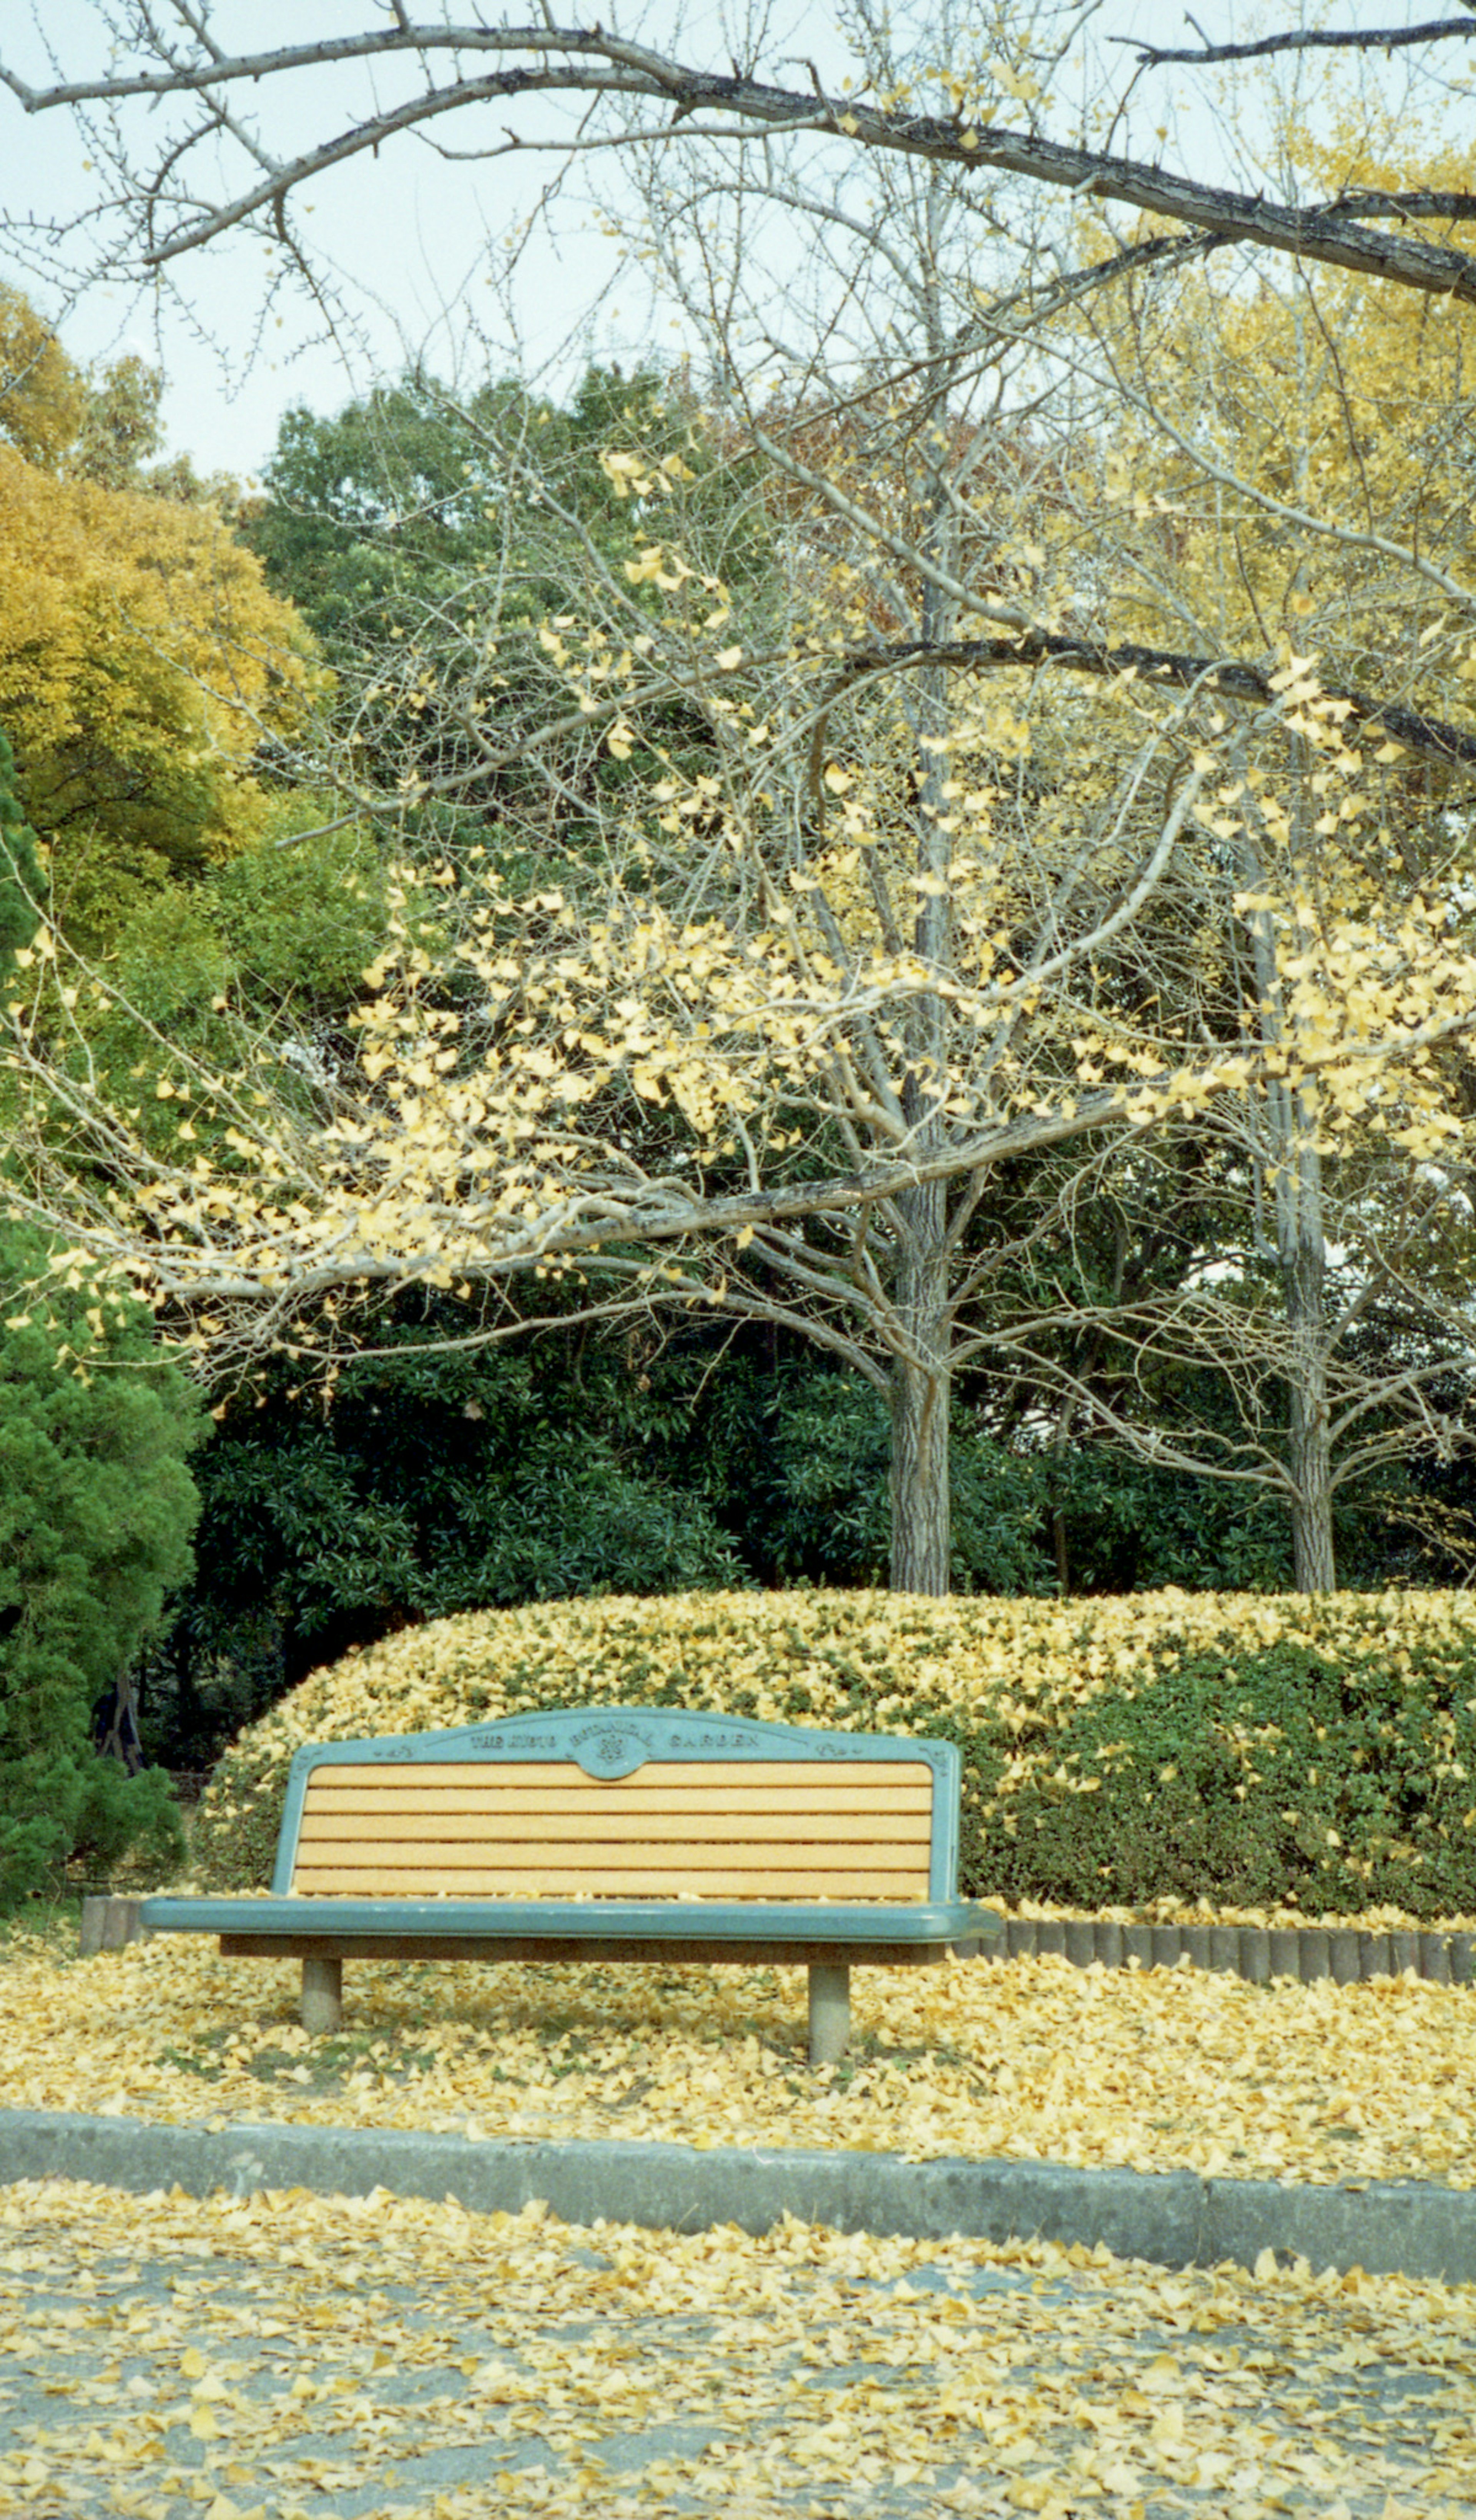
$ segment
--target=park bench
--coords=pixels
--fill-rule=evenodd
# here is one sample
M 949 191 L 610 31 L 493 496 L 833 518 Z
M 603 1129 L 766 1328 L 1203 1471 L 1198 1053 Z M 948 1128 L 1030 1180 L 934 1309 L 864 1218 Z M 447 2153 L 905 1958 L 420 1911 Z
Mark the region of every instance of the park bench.
M 834 2062 L 849 2037 L 851 1966 L 926 1964 L 975 1955 L 1002 1920 L 957 1893 L 961 1755 L 950 1742 L 834 1732 L 680 1711 L 586 1708 L 521 1716 L 451 1732 L 312 1745 L 293 1758 L 270 1896 L 148 1898 L 139 1919 L 146 1930 L 218 1933 L 223 1956 L 301 1958 L 303 2026 L 316 2034 L 339 2027 L 344 1958 L 449 1958 L 803 1964 L 808 1969 L 811 2062 Z

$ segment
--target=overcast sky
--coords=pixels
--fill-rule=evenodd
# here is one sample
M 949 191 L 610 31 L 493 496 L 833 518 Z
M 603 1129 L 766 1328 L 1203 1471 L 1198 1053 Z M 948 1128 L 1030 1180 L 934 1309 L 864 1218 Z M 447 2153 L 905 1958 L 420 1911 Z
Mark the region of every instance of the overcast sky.
M 651 335 L 649 309 L 639 287 L 620 281 L 598 219 L 567 206 L 559 245 L 542 241 L 523 262 L 512 302 L 518 342 L 504 330 L 486 266 L 552 172 L 551 160 L 532 157 L 454 169 L 408 138 L 320 184 L 305 222 L 325 270 L 340 279 L 355 321 L 335 344 L 294 305 L 250 340 L 264 259 L 260 244 L 235 243 L 180 271 L 188 307 L 157 306 L 104 277 L 72 302 L 14 262 L 0 266 L 32 295 L 79 359 L 106 358 L 131 348 L 164 365 L 171 444 L 192 453 L 201 468 L 251 475 L 270 454 L 282 412 L 293 401 L 335 410 L 373 379 L 421 358 L 439 375 L 485 369 L 488 351 L 473 339 L 478 322 L 492 331 L 495 362 L 536 369 L 561 352 L 643 357 L 679 344 Z M 8 218 L 69 216 L 88 198 L 87 140 L 64 113 L 28 117 L 0 91 L 0 209 Z M 67 76 L 96 75 L 106 64 L 106 40 L 93 0 L 0 0 L 0 54 L 26 77 L 45 77 L 47 45 Z M 253 47 L 361 29 L 376 22 L 373 0 L 217 0 L 222 32 Z M 774 19 L 789 30 L 763 54 L 762 68 L 800 85 L 806 74 L 775 70 L 776 58 L 803 50 L 827 73 L 843 57 L 831 8 L 782 0 Z M 1195 40 L 1175 0 L 1103 0 L 1094 26 L 1098 37 L 1135 32 L 1162 41 Z M 1233 181 L 1220 125 L 1201 112 L 1180 126 L 1162 156 L 1203 179 Z M 363 71 L 342 68 L 315 74 L 302 138 L 346 124 L 362 92 Z M 682 12 L 684 58 L 725 66 L 730 52 L 717 0 L 695 0 Z M 1196 21 L 1215 37 L 1298 21 L 1299 1 L 1253 15 L 1233 0 L 1197 0 Z M 1339 25 L 1407 25 L 1432 14 L 1416 0 L 1333 0 L 1326 19 Z M 1160 110 L 1145 91 L 1121 146 L 1141 157 L 1157 154 L 1150 122 Z M 656 0 L 646 15 L 653 36 L 669 32 L 677 10 Z

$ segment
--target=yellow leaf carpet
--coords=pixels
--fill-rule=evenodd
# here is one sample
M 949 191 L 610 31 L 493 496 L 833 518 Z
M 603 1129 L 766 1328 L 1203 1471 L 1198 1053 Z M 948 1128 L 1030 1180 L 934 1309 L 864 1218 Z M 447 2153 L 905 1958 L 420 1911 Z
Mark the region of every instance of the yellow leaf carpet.
M 853 2049 L 837 2067 L 811 2069 L 805 2059 L 805 1983 L 802 1971 L 638 1966 L 348 1963 L 343 2033 L 311 2042 L 296 2023 L 296 1964 L 220 1959 L 206 1939 L 162 1937 L 85 1960 L 61 1955 L 56 1938 L 15 1936 L 0 1957 L 0 2106 L 121 2113 L 157 2121 L 271 2119 L 464 2132 L 475 2138 L 635 2137 L 698 2144 L 878 2149 L 910 2156 L 1011 2157 L 1303 2181 L 1407 2178 L 1471 2185 L 1476 2001 L 1472 1990 L 1385 1978 L 1355 1986 L 1249 1983 L 1194 1971 L 1078 1970 L 1059 1959 L 960 1962 L 935 1970 L 855 1972 Z
M 0 2511 L 60 2520 L 483 2520 L 515 2511 L 622 2520 L 935 2520 L 948 2513 L 1069 2520 L 1458 2520 L 1476 2501 L 1476 2291 L 1274 2267 L 1173 2274 L 1079 2249 L 870 2240 L 787 2225 L 758 2239 L 727 2227 L 691 2235 L 558 2226 L 534 2206 L 515 2218 L 395 2199 L 127 2197 L 63 2183 L 0 2190 Z

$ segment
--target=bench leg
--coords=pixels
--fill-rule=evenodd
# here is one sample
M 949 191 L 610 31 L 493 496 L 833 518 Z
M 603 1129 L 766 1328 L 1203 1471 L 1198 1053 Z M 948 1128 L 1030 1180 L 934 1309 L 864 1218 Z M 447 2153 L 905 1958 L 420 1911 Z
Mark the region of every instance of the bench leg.
M 812 1963 L 808 1970 L 809 2000 L 809 2056 L 812 2066 L 835 2062 L 840 2058 L 846 2046 L 850 2029 L 849 1966 L 844 1963 Z
M 342 2001 L 342 1962 L 340 1958 L 304 1958 L 302 1962 L 301 2016 L 302 2027 L 312 2036 L 335 2033 L 341 2024 Z

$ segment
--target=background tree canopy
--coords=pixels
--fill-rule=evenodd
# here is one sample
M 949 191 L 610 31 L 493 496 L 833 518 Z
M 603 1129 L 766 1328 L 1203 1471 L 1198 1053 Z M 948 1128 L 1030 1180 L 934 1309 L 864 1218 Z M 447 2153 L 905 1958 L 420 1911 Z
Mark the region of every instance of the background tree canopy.
M 194 1739 L 322 1648 L 465 1602 L 612 1583 L 891 1581 L 900 1590 L 1364 1582 L 1411 1571 L 1422 1499 L 1457 1507 L 1476 1423 L 1470 1328 L 1476 608 L 1468 490 L 1468 193 L 1458 132 L 1409 112 L 1371 56 L 1339 87 L 1267 92 L 1250 128 L 1276 181 L 1235 196 L 1095 147 L 1091 9 L 886 12 L 857 0 L 838 27 L 851 87 L 795 101 L 766 21 L 732 70 L 501 24 L 349 36 L 334 56 L 402 79 L 401 119 L 477 104 L 472 56 L 523 62 L 594 114 L 617 244 L 689 352 L 669 375 L 599 364 L 557 393 L 487 364 L 460 397 L 414 370 L 330 414 L 291 413 L 258 499 L 240 504 L 156 463 L 157 382 L 134 365 L 83 378 L 21 299 L 0 323 L 0 490 L 15 525 L 0 653 L 47 889 L 45 934 L 5 990 L 13 1205 L 143 1294 L 211 1385 L 219 1432 L 201 1466 L 212 1556 L 157 1692 L 157 1741 Z M 304 93 L 294 48 L 207 63 L 192 9 L 117 7 L 129 56 L 99 74 L 116 204 L 150 203 L 147 252 L 186 271 L 195 245 L 262 220 L 291 271 L 295 156 L 260 194 L 221 97 Z M 127 159 L 143 101 L 166 151 L 152 192 Z M 368 104 L 344 150 L 391 154 L 394 136 Z
M 312 648 L 293 612 L 267 592 L 259 564 L 235 537 L 216 498 L 185 466 L 149 468 L 157 444 L 158 379 L 133 358 L 91 380 L 79 371 L 22 298 L 0 289 L 0 708 L 17 755 L 26 810 L 42 840 L 63 850 L 56 869 L 64 901 L 68 884 L 136 875 L 140 863 L 194 870 L 252 835 L 261 796 L 250 771 L 262 744 L 285 742 L 301 722 L 312 680 Z

